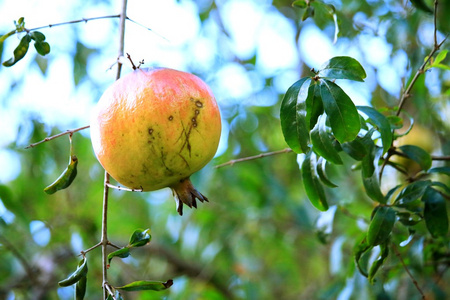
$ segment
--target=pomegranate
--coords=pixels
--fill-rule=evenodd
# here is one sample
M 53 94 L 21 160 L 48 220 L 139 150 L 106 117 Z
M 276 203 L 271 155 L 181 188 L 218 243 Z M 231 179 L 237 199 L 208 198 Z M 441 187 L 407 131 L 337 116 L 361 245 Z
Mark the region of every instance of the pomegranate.
M 166 187 L 171 187 L 177 202 L 177 211 L 181 216 L 183 211 L 183 203 L 190 207 L 197 207 L 196 198 L 202 202 L 209 200 L 194 188 L 189 177 L 202 168 L 213 158 L 218 146 L 221 130 L 221 122 L 219 109 L 210 88 L 197 76 L 185 72 L 164 68 L 154 68 L 152 69 L 137 69 L 113 83 L 104 93 L 95 108 L 91 117 L 91 141 L 97 158 L 105 170 L 120 184 L 132 189 L 141 189 L 145 191 L 157 190 Z

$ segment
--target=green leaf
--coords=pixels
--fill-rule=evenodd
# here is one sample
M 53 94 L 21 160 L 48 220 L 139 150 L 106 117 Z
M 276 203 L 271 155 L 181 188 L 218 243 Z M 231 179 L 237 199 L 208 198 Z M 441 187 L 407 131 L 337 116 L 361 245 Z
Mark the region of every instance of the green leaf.
M 116 289 L 119 289 L 125 291 L 137 291 L 148 290 L 161 291 L 166 289 L 173 285 L 173 280 L 169 280 L 165 282 L 157 281 L 137 281 L 120 287 L 116 287 Z
M 307 7 L 307 3 L 306 0 L 297 0 L 293 2 L 292 5 L 292 6 L 296 6 L 300 8 L 305 8 Z
M 428 187 L 423 195 L 422 200 L 425 204 L 424 211 L 424 217 L 427 229 L 434 238 L 443 237 L 447 236 L 449 223 L 447 212 L 447 207 L 445 198 L 439 192 L 432 188 Z
M 399 129 L 403 127 L 403 119 L 401 117 L 395 116 L 388 116 L 386 117 L 389 122 L 392 129 Z
M 78 159 L 75 155 L 71 155 L 69 164 L 60 176 L 51 184 L 44 189 L 44 191 L 48 194 L 53 194 L 58 191 L 65 188 L 69 187 L 75 178 L 77 174 L 77 169 Z
M 427 13 L 432 14 L 434 13 L 433 9 L 432 9 L 426 4 L 424 0 L 411 0 L 411 3 L 418 9 L 422 11 Z
M 431 157 L 429 153 L 423 149 L 417 146 L 413 145 L 403 145 L 405 146 L 400 146 L 399 148 L 405 156 L 418 163 L 422 169 L 426 171 L 427 170 L 431 167 L 432 161 Z
M 123 258 L 127 258 L 130 254 L 130 250 L 128 247 L 124 247 L 124 248 L 117 250 L 108 254 L 107 258 L 108 260 L 108 264 L 110 264 L 111 260 L 115 257 Z
M 305 155 L 305 158 L 302 164 L 301 169 L 304 187 L 305 187 L 305 191 L 310 201 L 314 207 L 321 211 L 325 211 L 328 210 L 328 205 L 323 187 L 317 175 L 316 156 L 314 152 L 310 152 Z
M 389 254 L 389 250 L 388 243 L 386 242 L 381 244 L 380 245 L 380 251 L 381 249 L 380 255 L 373 263 L 369 271 L 368 278 L 370 283 L 374 284 L 374 278 L 376 274 L 379 269 L 384 263 Z
M 77 86 L 81 81 L 83 79 L 87 76 L 87 72 L 86 67 L 88 60 L 90 56 L 98 51 L 97 49 L 93 48 L 86 47 L 83 43 L 77 42 L 76 47 L 76 52 L 74 56 L 73 57 L 73 74 L 74 84 Z
M 442 182 L 438 181 L 433 181 L 431 184 L 431 186 L 438 187 L 442 188 L 446 194 L 450 195 L 450 187 L 446 184 Z
M 379 206 L 374 209 L 375 212 L 372 220 L 371 221 L 367 235 L 367 242 L 372 246 L 380 245 L 382 243 L 386 241 L 390 234 L 394 225 L 396 217 L 395 211 L 391 208 L 386 206 Z
M 58 286 L 64 287 L 72 285 L 78 282 L 82 277 L 86 277 L 88 270 L 87 261 L 86 257 L 83 257 L 81 261 L 79 263 L 76 270 L 70 275 L 65 279 L 58 282 Z
M 334 79 L 346 79 L 363 82 L 366 77 L 365 70 L 357 60 L 353 58 L 345 56 L 337 56 L 339 57 L 334 57 L 327 61 L 319 72 L 318 74 L 321 78 Z
M 318 176 L 322 183 L 329 187 L 333 188 L 337 187 L 337 185 L 330 181 L 325 173 L 327 160 L 325 160 L 321 157 L 320 156 L 317 162 L 317 172 Z
M 324 109 L 328 116 L 332 130 L 337 140 L 341 143 L 354 140 L 360 129 L 359 115 L 354 104 L 349 97 L 339 86 L 332 82 L 325 79 L 326 80 L 321 80 L 320 87 L 320 91 L 324 107 Z
M 50 53 L 50 45 L 46 42 L 35 42 L 34 45 L 36 50 L 40 55 L 44 56 Z
M 333 139 L 327 128 L 325 124 L 326 122 L 326 115 L 321 115 L 316 125 L 311 132 L 311 142 L 313 146 L 312 148 L 315 153 L 321 156 L 326 159 L 326 160 L 335 164 L 343 164 L 342 160 L 333 145 Z
M 13 50 L 14 57 L 4 62 L 3 61 L 3 65 L 7 67 L 11 67 L 12 66 L 23 58 L 26 54 L 28 50 L 31 39 L 30 35 L 26 34 L 21 40 L 18 46 L 16 47 L 14 51 Z
M 383 147 L 383 153 L 385 153 L 390 147 L 392 143 L 392 130 L 389 122 L 387 118 L 382 114 L 375 109 L 371 107 L 367 106 L 357 106 L 357 109 L 367 115 L 373 123 L 377 126 L 380 133 Z
M 315 13 L 314 7 L 308 6 L 307 6 L 306 10 L 304 12 L 302 17 L 302 21 L 304 21 L 308 19 L 310 17 L 314 17 L 314 13 Z
M 389 201 L 392 196 L 402 185 L 403 184 L 400 184 L 394 187 L 389 190 L 385 197 L 386 199 L 386 204 Z
M 369 155 L 365 157 L 362 164 L 362 168 L 361 173 L 362 173 L 363 185 L 365 189 L 366 193 L 372 200 L 385 204 L 386 202 L 386 198 L 381 191 L 378 173 L 378 161 L 382 154 L 382 149 L 375 146 L 370 155 L 371 159 L 367 159 Z
M 408 226 L 413 226 L 417 224 L 423 220 L 416 214 L 411 213 L 407 212 L 399 212 L 401 213 L 397 213 L 397 215 L 399 218 L 399 220 L 403 225 Z
M 428 187 L 432 184 L 432 182 L 428 180 L 424 181 L 416 181 L 406 186 L 399 194 L 396 199 L 394 203 L 398 206 L 403 207 L 416 200 L 420 199 L 423 195 Z
M 307 113 L 306 106 L 306 100 L 308 96 L 308 89 L 310 81 L 310 78 L 305 77 L 293 84 L 287 91 L 282 101 L 281 106 L 280 115 L 282 131 L 286 142 L 292 150 L 298 153 L 305 153 L 309 151 L 309 125 L 306 120 Z
M 46 39 L 45 35 L 38 31 L 34 31 L 30 33 L 30 37 L 37 42 L 42 42 Z
M 373 140 L 372 141 L 373 128 L 366 133 L 366 134 L 361 140 L 367 150 L 367 154 L 362 160 L 362 172 L 363 178 L 367 178 L 373 175 L 378 165 L 378 160 L 380 156 L 381 158 L 382 152 L 380 154 L 380 148 L 376 147 Z M 376 156 L 377 154 L 378 158 L 377 160 Z
M 435 58 L 433 64 L 440 64 L 446 57 L 448 52 L 449 51 L 445 49 L 445 50 L 440 51 L 436 57 Z
M 357 267 L 359 271 L 363 276 L 368 277 L 368 273 L 366 269 L 363 265 L 361 259 L 362 261 L 363 254 L 369 251 L 373 248 L 367 241 L 367 237 L 368 236 L 364 235 L 363 239 L 358 242 L 354 247 L 353 252 L 354 252 L 355 262 Z
M 132 235 L 130 238 L 129 245 L 131 247 L 140 247 L 145 245 L 149 243 L 151 239 L 150 230 L 151 229 L 144 229 L 146 230 L 141 229 L 137 229 Z
M 309 125 L 309 130 L 313 129 L 317 123 L 319 116 L 323 114 L 324 110 L 322 101 L 320 93 L 320 88 L 319 84 L 315 83 L 310 85 L 308 91 L 308 95 L 306 99 L 306 124 Z
M 359 137 L 355 137 L 357 138 L 352 141 L 341 144 L 341 146 L 344 152 L 348 154 L 349 156 L 358 161 L 362 161 L 364 158 L 368 153 L 369 149 L 367 149 L 366 145 L 363 143 L 361 138 Z
M 363 177 L 363 185 L 365 189 L 365 191 L 368 197 L 369 197 L 373 200 L 381 203 L 384 204 L 386 203 L 386 199 L 383 194 L 381 190 L 379 181 L 378 174 L 374 172 L 372 176 L 368 177 Z
M 76 283 L 75 290 L 75 299 L 78 300 L 83 300 L 85 296 L 86 292 L 87 282 L 87 278 L 86 276 L 82 276 L 80 280 Z

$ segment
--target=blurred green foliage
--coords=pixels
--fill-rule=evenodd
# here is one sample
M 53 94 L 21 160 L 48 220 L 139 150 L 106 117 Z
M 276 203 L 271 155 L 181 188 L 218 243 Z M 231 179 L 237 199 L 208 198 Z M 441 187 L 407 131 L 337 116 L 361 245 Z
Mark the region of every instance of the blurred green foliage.
M 429 212 L 449 210 L 448 196 L 426 202 L 425 224 L 420 215 L 406 211 L 397 213 L 391 236 L 368 244 L 364 234 L 374 226 L 372 221 L 393 223 L 391 209 L 383 208 L 372 216 L 376 204 L 366 194 L 360 174 L 351 169 L 359 166 L 348 156 L 342 156 L 343 167 L 326 164 L 326 176 L 339 187 L 325 189 L 330 208 L 325 212 L 320 212 L 312 206 L 305 193 L 296 153 L 287 153 L 253 160 L 215 169 L 214 166 L 234 159 L 286 148 L 279 117 L 282 93 L 276 93 L 278 100 L 273 106 L 261 106 L 236 103 L 224 108 L 225 120 L 230 126 L 227 150 L 204 169 L 191 177 L 194 185 L 211 200 L 195 210 L 186 211 L 182 218 L 177 215 L 174 202 L 169 190 L 147 193 L 134 193 L 111 190 L 109 209 L 109 237 L 114 244 L 125 247 L 131 234 L 138 228 L 151 228 L 151 241 L 148 245 L 134 249 L 126 259 L 113 258 L 109 272 L 110 282 L 119 287 L 138 280 L 174 280 L 173 286 L 162 292 L 122 292 L 123 299 L 421 299 L 421 295 L 404 268 L 404 263 L 426 296 L 432 299 L 444 299 L 450 296 L 448 268 L 450 264 L 449 235 L 440 222 L 430 219 Z M 20 156 L 21 173 L 14 181 L 0 184 L 0 199 L 5 208 L 0 217 L 0 299 L 72 299 L 73 287 L 59 288 L 57 282 L 73 272 L 80 252 L 98 243 L 101 233 L 101 217 L 103 186 L 103 170 L 94 157 L 88 136 L 80 132 L 73 135 L 74 154 L 78 157 L 78 175 L 70 187 L 51 195 L 44 194 L 43 189 L 57 177 L 65 167 L 70 150 L 67 135 L 24 151 L 24 144 L 38 141 L 69 128 L 53 128 L 50 133 L 34 116 L 25 116 L 22 140 L 11 144 L 6 148 Z M 395 53 L 401 49 L 408 53 L 409 78 L 403 78 L 407 84 L 430 50 L 418 38 L 423 23 L 433 21 L 429 14 L 413 7 L 408 1 L 329 1 L 335 9 L 315 3 L 313 7 L 320 10 L 316 15 L 310 10 L 305 17 L 306 3 L 319 1 L 306 1 L 274 0 L 271 5 L 296 25 L 296 40 L 301 34 L 304 22 L 313 22 L 332 39 L 335 31 L 334 12 L 339 28 L 338 38 L 353 40 L 363 35 L 377 36 L 379 28 L 388 25 L 385 37 Z M 448 114 L 449 76 L 445 68 L 433 69 L 441 93 L 431 93 L 422 76 L 416 83 L 404 109 L 434 140 L 430 152 L 450 155 Z M 89 269 L 86 294 L 88 299 L 101 298 L 101 259 L 100 248 L 88 253 Z M 89 80 L 89 58 L 99 50 L 88 47 L 78 39 L 74 56 L 74 84 Z M 377 83 L 371 95 L 371 105 L 376 108 L 394 109 L 399 99 L 388 93 Z M 382 180 L 398 183 L 400 187 L 391 190 L 392 198 L 402 203 L 417 204 L 400 192 L 407 182 L 401 173 L 389 172 Z M 210 0 L 199 13 L 202 22 L 217 21 L 214 17 L 221 6 Z M 449 10 L 450 1 L 438 1 L 443 5 L 438 14 L 438 27 L 444 35 L 449 32 L 450 20 L 442 14 Z M 368 268 L 377 259 L 383 264 L 370 282 L 359 273 L 358 267 L 371 274 Z M 436 190 L 426 183 L 413 191 L 428 199 L 436 199 Z M 448 169 L 442 168 L 432 175 L 448 186 Z M 256 58 L 238 62 L 249 72 L 253 70 Z M 390 238 L 396 249 L 387 256 L 385 240 Z M 302 62 L 298 78 L 302 78 L 309 68 Z M 431 168 L 448 166 L 447 162 L 434 162 Z M 274 77 L 266 77 L 266 87 L 272 87 Z M 220 26 L 222 39 L 229 38 L 224 27 Z M 214 66 L 237 60 L 231 56 Z M 433 1 L 425 1 L 426 7 L 432 7 Z M 449 66 L 447 58 L 438 63 Z M 37 57 L 36 62 L 43 71 L 42 63 Z M 37 230 L 33 230 L 31 224 L 40 224 Z M 359 257 L 355 265 L 354 248 Z

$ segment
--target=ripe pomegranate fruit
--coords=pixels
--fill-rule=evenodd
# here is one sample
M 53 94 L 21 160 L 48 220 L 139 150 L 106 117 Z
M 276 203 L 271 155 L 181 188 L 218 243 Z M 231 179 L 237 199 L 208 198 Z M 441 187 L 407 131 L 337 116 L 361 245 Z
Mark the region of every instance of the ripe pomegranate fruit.
M 194 173 L 202 168 L 213 158 L 218 146 L 221 130 L 221 122 L 219 109 L 210 88 L 197 76 L 176 70 L 164 68 L 155 68 L 151 69 L 137 69 L 113 83 L 104 93 L 95 108 L 91 118 L 91 139 L 94 151 L 103 168 L 119 183 L 129 188 L 150 191 L 167 187 L 171 188 L 177 201 L 177 212 L 182 215 L 183 203 L 191 207 L 197 207 L 196 198 L 202 202 L 209 200 L 194 188 L 189 178 Z

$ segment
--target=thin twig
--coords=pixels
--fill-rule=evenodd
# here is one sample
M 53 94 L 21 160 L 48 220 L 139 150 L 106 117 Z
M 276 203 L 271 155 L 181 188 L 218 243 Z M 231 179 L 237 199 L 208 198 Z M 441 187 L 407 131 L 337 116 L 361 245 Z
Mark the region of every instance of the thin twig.
M 400 261 L 407 274 L 408 274 L 416 288 L 421 295 L 424 300 L 426 299 L 424 293 L 418 284 L 418 283 L 409 270 L 404 261 L 401 255 L 395 245 L 396 244 L 392 244 L 392 247 L 396 255 Z
M 51 24 L 30 29 L 26 29 L 27 32 L 39 30 L 46 28 L 51 28 L 53 27 L 65 25 L 79 23 L 83 22 L 87 23 L 89 21 L 104 19 L 111 18 L 118 18 L 121 16 L 119 15 L 108 15 L 106 16 L 95 17 L 89 18 L 84 18 L 77 20 L 68 21 L 59 23 Z
M 71 135 L 76 132 L 86 129 L 90 127 L 90 125 L 88 125 L 82 127 L 70 130 L 68 130 L 64 132 L 62 132 L 53 136 L 47 137 L 45 139 L 35 143 L 31 144 L 24 148 L 27 149 L 32 148 L 38 145 L 43 143 L 57 138 L 68 134 Z
M 89 21 L 99 20 L 104 19 L 120 18 L 121 16 L 120 14 L 116 14 L 114 15 L 110 15 L 88 18 L 84 18 L 76 20 L 68 21 L 59 23 L 51 24 L 46 25 L 29 29 L 23 29 L 27 32 L 35 31 L 47 28 L 50 28 L 59 26 L 79 23 L 83 22 L 86 23 Z M 125 16 L 126 20 L 127 20 L 149 31 L 150 31 L 161 38 L 167 41 L 169 41 L 167 38 L 156 32 L 152 29 L 132 19 L 127 16 Z M 7 34 L 9 34 L 9 36 L 15 33 L 17 33 L 17 30 L 14 30 Z
M 100 242 L 95 245 L 91 247 L 86 250 L 81 251 L 81 255 L 84 255 L 93 250 L 97 248 L 103 244 Z
M 228 161 L 228 162 L 215 166 L 215 168 L 219 168 L 227 166 L 231 166 L 237 163 L 253 160 L 269 156 L 276 155 L 280 154 L 293 152 L 293 150 L 289 148 L 287 148 L 285 149 L 271 152 L 261 153 L 259 154 L 254 156 L 246 157 L 241 158 Z
M 106 185 L 110 188 L 120 190 L 134 192 L 143 192 L 143 188 L 137 189 L 132 189 L 124 187 L 113 185 L 109 183 Z
M 438 0 L 434 0 L 434 45 L 428 56 L 426 58 L 424 62 L 420 67 L 415 74 L 413 78 L 401 96 L 396 114 L 396 116 L 399 116 L 404 105 L 406 101 L 411 95 L 411 91 L 416 82 L 421 74 L 423 74 L 427 65 L 431 59 L 434 55 L 440 48 L 447 39 L 448 35 L 438 44 L 437 37 L 437 18 Z M 379 179 L 381 184 L 382 175 L 391 155 L 390 156 L 389 151 L 386 158 L 383 162 L 380 168 Z M 392 147 L 394 142 L 392 140 L 391 147 Z M 395 129 L 392 133 L 394 134 Z
M 107 253 L 108 240 L 107 233 L 107 221 L 108 203 L 108 199 L 109 189 L 108 185 L 110 177 L 108 173 L 105 170 L 104 179 L 104 189 L 103 198 L 102 221 L 102 230 L 101 241 L 100 243 L 102 247 L 102 271 L 103 285 L 102 283 L 103 289 L 103 295 L 104 295 L 103 299 L 107 299 L 107 291 L 106 287 L 108 284 L 107 270 L 108 266 Z
M 438 0 L 435 0 L 434 3 L 434 45 L 437 45 L 437 19 L 436 15 L 437 17 L 438 4 Z
M 440 161 L 445 161 L 450 160 L 450 156 L 431 156 L 432 161 L 433 160 Z
M 104 287 L 112 298 L 113 300 L 117 300 L 115 296 L 113 291 L 112 291 L 111 287 L 107 282 Z
M 108 267 L 107 250 L 107 246 L 110 244 L 108 240 L 107 233 L 108 201 L 110 176 L 105 169 L 104 178 L 104 191 L 103 198 L 102 221 L 102 234 L 101 238 L 102 250 L 102 272 L 103 299 L 106 299 L 110 294 L 114 300 L 115 299 L 114 294 L 109 286 L 107 272 Z M 127 0 L 122 0 L 122 8 L 120 16 L 119 44 L 118 51 L 118 58 L 124 55 L 125 26 L 127 5 Z M 121 75 L 122 63 L 118 60 L 118 64 L 116 76 L 117 81 Z

